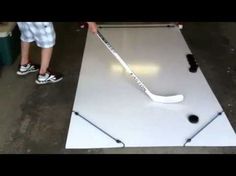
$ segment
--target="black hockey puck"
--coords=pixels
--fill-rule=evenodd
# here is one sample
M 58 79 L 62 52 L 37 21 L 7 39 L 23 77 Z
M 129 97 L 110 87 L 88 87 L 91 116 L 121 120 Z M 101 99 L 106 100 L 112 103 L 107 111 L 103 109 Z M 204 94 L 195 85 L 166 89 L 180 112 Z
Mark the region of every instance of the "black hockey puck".
M 192 54 L 187 54 L 186 56 L 189 64 L 190 66 L 189 71 L 193 73 L 196 73 L 198 68 L 198 65 L 195 58 Z
M 192 123 L 198 123 L 199 121 L 199 117 L 195 115 L 192 115 L 188 116 L 189 121 Z

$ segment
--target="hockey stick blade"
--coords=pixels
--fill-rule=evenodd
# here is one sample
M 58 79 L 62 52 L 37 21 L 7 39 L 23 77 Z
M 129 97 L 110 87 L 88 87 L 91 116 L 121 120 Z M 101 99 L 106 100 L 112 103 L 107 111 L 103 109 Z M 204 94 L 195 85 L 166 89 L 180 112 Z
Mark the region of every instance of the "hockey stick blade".
M 165 104 L 172 103 L 179 103 L 183 101 L 184 100 L 184 96 L 182 95 L 165 96 L 156 95 L 151 93 L 152 92 L 146 92 L 147 94 L 153 101 L 161 103 L 167 103 Z

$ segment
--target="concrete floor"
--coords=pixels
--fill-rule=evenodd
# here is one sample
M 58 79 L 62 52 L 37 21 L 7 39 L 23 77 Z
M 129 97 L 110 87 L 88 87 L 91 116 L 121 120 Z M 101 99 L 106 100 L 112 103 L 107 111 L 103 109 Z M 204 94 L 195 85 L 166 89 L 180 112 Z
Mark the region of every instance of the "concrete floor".
M 227 154 L 236 153 L 236 147 L 187 147 L 185 148 L 179 147 L 136 148 L 114 149 L 78 150 L 66 150 L 65 145 L 70 119 L 80 68 L 86 34 L 84 31 L 76 32 L 77 27 L 75 23 L 55 23 L 55 29 L 57 33 L 57 44 L 55 48 L 51 66 L 57 71 L 62 72 L 65 76 L 64 80 L 58 84 L 52 85 L 39 86 L 34 83 L 36 74 L 27 75 L 26 77 L 18 77 L 15 73 L 19 62 L 19 58 L 10 66 L 4 66 L 0 71 L 0 153 L 5 154 L 11 153 L 16 154 L 34 153 L 39 154 L 124 154 L 222 154 Z M 190 48 L 198 60 L 198 62 L 208 82 L 224 109 L 235 131 L 236 129 L 236 31 L 236 23 L 186 23 L 182 32 Z M 33 46 L 31 55 L 34 61 L 39 63 L 40 51 L 36 46 Z

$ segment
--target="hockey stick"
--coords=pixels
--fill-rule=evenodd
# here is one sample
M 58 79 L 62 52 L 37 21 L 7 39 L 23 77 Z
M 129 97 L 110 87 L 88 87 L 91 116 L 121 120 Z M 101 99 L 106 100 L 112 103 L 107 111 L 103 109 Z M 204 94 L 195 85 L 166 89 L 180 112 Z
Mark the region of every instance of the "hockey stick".
M 163 103 L 178 103 L 183 101 L 184 97 L 183 95 L 165 96 L 156 95 L 150 92 L 148 89 L 134 73 L 123 60 L 111 45 L 99 31 L 97 29 L 97 36 L 108 49 L 115 57 L 125 69 L 136 82 L 142 89 L 153 101 Z

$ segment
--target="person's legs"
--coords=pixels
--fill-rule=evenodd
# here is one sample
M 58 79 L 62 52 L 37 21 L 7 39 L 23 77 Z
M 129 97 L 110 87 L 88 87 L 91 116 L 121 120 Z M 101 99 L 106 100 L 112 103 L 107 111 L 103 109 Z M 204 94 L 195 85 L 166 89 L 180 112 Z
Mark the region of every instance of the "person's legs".
M 49 22 L 19 22 L 17 23 L 21 31 L 22 49 L 21 63 L 18 71 L 17 72 L 18 75 L 23 75 L 39 70 L 39 67 L 30 63 L 29 54 L 30 46 L 30 42 L 36 41 L 37 46 L 41 48 L 41 64 L 39 73 L 35 82 L 38 84 L 56 83 L 63 79 L 62 75 L 53 73 L 52 72 L 48 70 L 52 55 L 53 49 L 53 48 L 55 44 L 56 35 L 54 30 L 53 23 Z
M 19 75 L 25 75 L 29 73 L 37 72 L 39 70 L 39 66 L 35 64 L 31 64 L 29 57 L 30 45 L 30 43 L 28 42 L 21 41 L 21 59 L 19 67 L 17 73 Z
M 41 65 L 39 73 L 40 74 L 42 75 L 46 73 L 48 69 L 50 62 L 53 50 L 53 47 L 49 48 L 42 48 L 41 53 Z
M 30 43 L 34 41 L 34 38 L 32 33 L 29 28 L 28 24 L 25 22 L 17 22 L 18 26 L 21 32 L 21 55 L 20 64 L 17 73 L 19 75 L 25 75 L 29 73 L 38 71 L 39 70 L 39 66 L 34 64 L 31 64 L 30 61 L 29 55 L 30 47 Z
M 20 65 L 25 65 L 29 63 L 29 57 L 30 43 L 22 41 L 21 42 L 21 60 Z
M 41 65 L 39 73 L 37 78 L 35 82 L 38 84 L 40 84 L 55 83 L 60 81 L 64 78 L 63 77 L 62 75 L 58 73 L 56 74 L 49 71 L 49 65 L 51 60 L 53 49 L 53 47 L 49 47 L 51 48 L 42 48 L 41 53 Z
M 57 73 L 52 73 L 49 69 L 49 67 L 53 51 L 53 48 L 55 44 L 56 35 L 54 29 L 53 24 L 50 22 L 46 22 L 40 23 L 40 22 L 34 24 L 35 28 L 40 29 L 41 33 L 37 33 L 36 36 L 36 43 L 41 49 L 42 47 L 41 54 L 41 65 L 39 73 L 37 78 L 35 82 L 38 84 L 56 83 L 57 82 L 61 81 L 63 78 L 63 76 L 61 74 Z
M 53 73 L 50 71 L 49 70 L 49 65 L 51 60 L 53 49 L 53 47 L 49 47 L 51 48 L 42 48 L 41 53 L 41 65 L 39 73 L 35 82 L 38 84 L 42 84 L 55 83 L 61 81 L 63 78 L 62 74 L 58 73 Z

